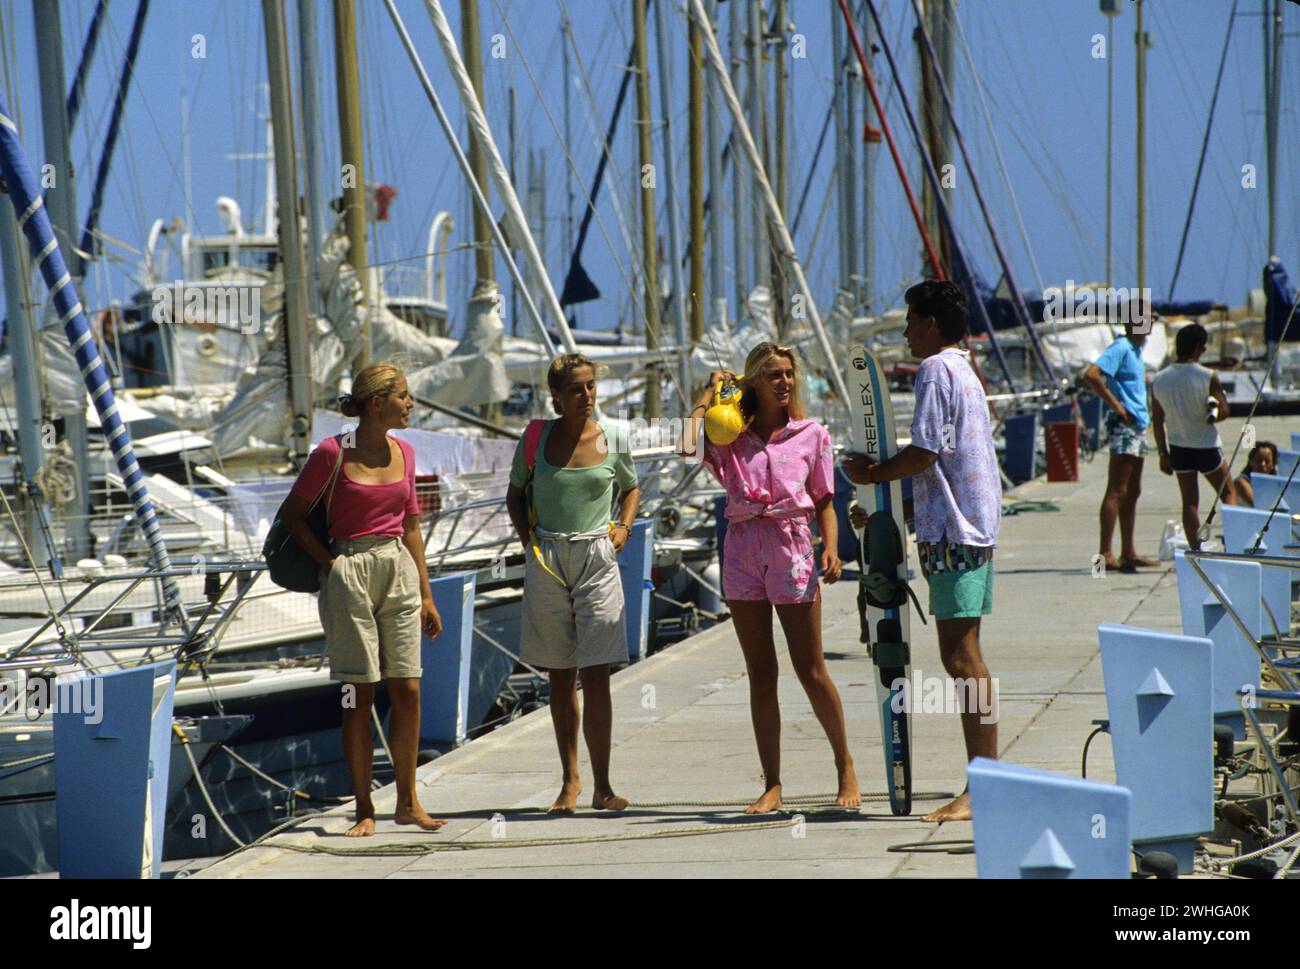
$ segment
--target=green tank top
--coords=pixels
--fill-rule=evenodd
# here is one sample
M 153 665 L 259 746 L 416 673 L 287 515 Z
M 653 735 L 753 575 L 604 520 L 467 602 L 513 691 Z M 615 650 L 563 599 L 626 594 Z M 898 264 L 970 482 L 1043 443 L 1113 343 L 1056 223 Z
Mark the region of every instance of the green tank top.
M 600 425 L 610 446 L 602 463 L 588 467 L 576 468 L 555 467 L 545 459 L 545 446 L 556 421 L 547 421 L 538 442 L 532 486 L 532 491 L 538 526 L 549 531 L 568 534 L 591 532 L 606 527 L 611 517 L 616 485 L 620 494 L 637 487 L 637 479 L 630 451 L 624 438 L 619 448 L 620 435 L 609 434 L 604 424 Z M 528 478 L 524 444 L 521 438 L 515 452 L 509 482 L 516 487 L 524 487 Z

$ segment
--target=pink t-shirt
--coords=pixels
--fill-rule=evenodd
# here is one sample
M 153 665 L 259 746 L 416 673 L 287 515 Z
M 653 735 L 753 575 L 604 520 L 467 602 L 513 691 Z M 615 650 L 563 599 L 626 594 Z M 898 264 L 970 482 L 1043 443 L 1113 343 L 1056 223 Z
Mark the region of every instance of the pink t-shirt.
M 706 440 L 704 460 L 727 491 L 726 517 L 733 522 L 759 517 L 812 517 L 817 504 L 834 490 L 833 456 L 829 434 L 824 426 L 813 420 L 792 420 L 767 443 L 748 429 L 730 445 L 719 447 Z
M 395 439 L 399 445 L 405 466 L 404 475 L 398 481 L 386 484 L 367 484 L 355 482 L 347 476 L 345 467 L 340 469 L 329 506 L 330 535 L 333 540 L 344 540 L 368 535 L 401 536 L 404 532 L 404 520 L 409 516 L 420 514 L 415 488 L 415 461 L 413 447 L 406 441 Z M 323 440 L 313 452 L 292 487 L 292 492 L 311 503 L 328 482 L 338 458 L 341 443 L 336 435 Z

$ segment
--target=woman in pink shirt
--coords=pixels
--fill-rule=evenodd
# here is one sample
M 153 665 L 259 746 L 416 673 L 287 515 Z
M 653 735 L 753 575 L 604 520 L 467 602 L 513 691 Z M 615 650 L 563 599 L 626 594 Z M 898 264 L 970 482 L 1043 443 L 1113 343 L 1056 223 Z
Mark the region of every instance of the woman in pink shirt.
M 415 789 L 420 708 L 421 634 L 436 639 L 442 624 L 430 592 L 416 496 L 414 452 L 410 444 L 388 437 L 388 431 L 407 427 L 414 403 L 401 370 L 389 364 L 374 364 L 355 375 L 351 394 L 340 399 L 343 416 L 360 418 L 357 430 L 323 440 L 307 460 L 284 506 L 282 521 L 299 544 L 320 565 L 323 572 L 318 606 L 326 638 L 332 679 L 346 683 L 341 743 L 356 797 L 356 823 L 346 834 L 353 837 L 374 835 L 375 813 L 370 794 L 373 760 L 371 721 L 375 684 L 384 679 L 392 708 L 390 740 L 397 790 L 395 822 L 435 831 L 447 822 L 431 818 L 419 804 Z M 304 520 L 307 509 L 324 491 L 331 544 L 323 547 Z
M 827 583 L 838 580 L 841 567 L 837 552 L 837 524 L 831 501 L 833 490 L 833 462 L 829 434 L 822 425 L 804 418 L 796 358 L 792 349 L 764 341 L 747 357 L 740 408 L 750 424 L 730 446 L 717 446 L 706 440 L 704 459 L 727 492 L 723 589 L 744 656 L 750 685 L 751 715 L 765 781 L 764 793 L 745 813 L 768 813 L 781 808 L 780 753 L 780 717 L 777 693 L 778 669 L 771 617 L 774 607 L 786 637 L 792 663 L 832 747 L 838 776 L 837 805 L 849 807 L 860 805 L 860 791 L 848 745 L 842 703 L 825 666 L 821 637 L 820 597 L 811 525 L 815 515 L 824 544 L 820 563 Z M 711 404 L 717 380 L 735 378 L 728 370 L 712 373 L 709 386 L 691 414 L 698 418 Z

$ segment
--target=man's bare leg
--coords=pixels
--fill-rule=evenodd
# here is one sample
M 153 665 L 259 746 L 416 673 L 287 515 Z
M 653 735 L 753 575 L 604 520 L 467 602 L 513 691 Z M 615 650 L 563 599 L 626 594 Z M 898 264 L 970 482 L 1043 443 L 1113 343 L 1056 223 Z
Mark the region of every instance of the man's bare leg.
M 997 759 L 997 726 L 998 708 L 995 686 L 982 657 L 979 640 L 980 618 L 975 618 L 936 620 L 942 661 L 947 674 L 965 684 L 974 684 L 974 697 L 969 690 L 957 690 L 962 703 L 961 721 L 968 762 L 976 757 Z M 937 822 L 971 820 L 971 810 L 968 788 L 952 802 L 922 817 L 924 821 Z
M 1119 513 L 1120 504 L 1125 492 L 1130 468 L 1125 462 L 1123 455 L 1111 454 L 1109 458 L 1107 484 L 1099 512 L 1100 526 L 1100 535 L 1099 550 L 1107 569 L 1118 569 L 1118 563 L 1113 554 L 1112 545 L 1114 532 Z
M 578 735 L 581 715 L 577 693 L 577 669 L 553 669 L 549 671 L 550 683 L 550 710 L 562 767 L 562 789 L 547 813 L 572 814 L 576 811 L 577 800 L 582 790 L 578 767 Z
M 1149 566 L 1157 564 L 1138 555 L 1135 543 L 1135 531 L 1136 509 L 1141 492 L 1141 481 L 1144 459 L 1127 455 L 1119 457 L 1130 466 L 1127 485 L 1119 504 L 1119 527 L 1121 535 L 1121 564 L 1127 561 L 1139 565 Z
M 727 600 L 745 661 L 749 684 L 751 715 L 765 786 L 764 794 L 744 811 L 750 814 L 770 813 L 781 808 L 780 755 L 780 715 L 777 688 L 779 671 L 773 638 L 770 603 L 766 601 Z
M 612 702 L 610 692 L 610 673 L 608 665 L 582 668 L 578 673 L 582 686 L 583 701 L 582 729 L 591 762 L 594 780 L 593 809 L 620 811 L 628 806 L 628 799 L 614 794 L 609 777 L 609 767 L 612 731 Z
M 1179 472 L 1175 474 L 1180 492 L 1182 510 L 1181 515 L 1184 534 L 1193 552 L 1200 549 L 1200 541 L 1198 533 L 1200 521 L 1199 516 L 1199 487 L 1196 472 L 1187 473 Z
M 1222 504 L 1229 505 L 1235 504 L 1235 490 L 1226 460 L 1216 469 L 1206 475 L 1208 481 L 1218 494 Z
M 342 749 L 354 793 L 356 822 L 345 834 L 349 837 L 364 837 L 375 833 L 375 813 L 371 795 L 371 787 L 373 772 L 373 739 L 371 731 L 371 713 L 374 695 L 374 683 L 344 683 L 342 689 L 343 714 L 342 719 Z
M 838 791 L 835 804 L 842 807 L 858 807 L 861 802 L 861 794 L 848 744 L 843 706 L 837 690 L 826 669 L 821 636 L 821 596 L 810 603 L 775 606 L 786 637 L 792 662 L 817 717 L 832 747 L 837 774 Z
M 433 819 L 420 805 L 416 789 L 420 710 L 419 678 L 391 678 L 386 681 L 392 709 L 389 737 L 389 743 L 393 758 L 397 795 L 394 822 L 401 825 L 413 825 L 427 831 L 436 831 L 448 822 L 444 819 Z

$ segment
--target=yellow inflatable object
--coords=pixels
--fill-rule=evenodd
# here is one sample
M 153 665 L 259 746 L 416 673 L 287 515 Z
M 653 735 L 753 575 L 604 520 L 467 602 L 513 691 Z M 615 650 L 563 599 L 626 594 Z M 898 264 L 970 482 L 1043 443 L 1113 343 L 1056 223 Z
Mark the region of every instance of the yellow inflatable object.
M 742 395 L 742 389 L 736 384 L 719 381 L 715 387 L 714 404 L 705 412 L 704 419 L 705 432 L 710 442 L 717 446 L 726 446 L 732 444 L 746 428 L 750 422 L 744 418 L 739 405 Z

